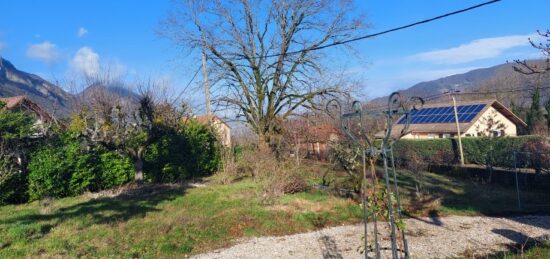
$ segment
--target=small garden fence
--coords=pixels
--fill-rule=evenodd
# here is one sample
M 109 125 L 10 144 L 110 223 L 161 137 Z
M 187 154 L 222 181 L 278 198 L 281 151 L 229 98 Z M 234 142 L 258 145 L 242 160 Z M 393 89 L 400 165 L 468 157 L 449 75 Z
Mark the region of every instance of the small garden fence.
M 396 162 L 405 168 L 418 166 L 418 162 L 414 164 L 414 160 L 418 160 L 425 166 L 424 170 L 466 178 L 470 178 L 485 184 L 497 184 L 516 191 L 517 195 L 514 200 L 510 200 L 510 209 L 516 207 L 521 211 L 550 211 L 550 169 L 550 140 L 544 137 L 536 136 L 521 136 L 517 137 L 487 138 L 462 138 L 465 166 L 459 166 L 458 142 L 455 138 L 443 139 L 417 140 L 402 140 L 394 144 L 394 149 Z
M 517 196 L 517 204 L 518 208 L 535 209 L 540 208 L 542 211 L 545 207 L 550 208 L 550 180 L 550 152 L 541 152 L 513 151 L 513 157 L 515 181 Z

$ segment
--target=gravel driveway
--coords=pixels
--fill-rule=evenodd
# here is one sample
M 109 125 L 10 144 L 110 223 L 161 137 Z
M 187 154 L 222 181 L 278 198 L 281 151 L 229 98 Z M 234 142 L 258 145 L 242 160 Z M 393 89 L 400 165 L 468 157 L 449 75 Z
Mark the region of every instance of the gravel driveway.
M 528 238 L 539 238 L 550 235 L 550 216 L 530 216 L 503 218 L 451 216 L 439 218 L 422 218 L 406 220 L 408 236 L 407 236 L 412 258 L 442 258 L 455 257 L 473 251 L 480 255 L 486 254 L 492 251 L 506 250 L 506 244 L 524 243 Z M 248 239 L 232 247 L 198 255 L 193 258 L 363 258 L 362 254 L 358 252 L 361 242 L 363 225 L 351 225 L 328 228 L 317 231 L 293 235 L 274 237 L 261 237 Z M 380 222 L 379 229 L 382 234 L 388 231 L 387 224 Z M 382 247 L 389 247 L 389 240 L 382 240 Z M 389 258 L 386 253 L 385 258 Z

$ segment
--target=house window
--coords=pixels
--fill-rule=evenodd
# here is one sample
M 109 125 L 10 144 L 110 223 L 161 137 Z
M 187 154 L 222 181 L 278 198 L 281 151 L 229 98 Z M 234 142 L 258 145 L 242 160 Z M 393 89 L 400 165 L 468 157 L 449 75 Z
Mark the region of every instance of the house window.
M 505 131 L 503 130 L 500 131 L 500 136 L 505 136 Z
M 452 137 L 452 135 L 447 133 L 448 134 L 442 134 L 442 138 L 448 138 Z
M 468 133 L 464 135 L 467 137 L 471 137 L 472 135 Z
M 492 130 L 492 135 L 493 137 L 497 137 L 504 136 L 504 130 L 499 130 L 501 131 L 495 130 L 493 132 Z

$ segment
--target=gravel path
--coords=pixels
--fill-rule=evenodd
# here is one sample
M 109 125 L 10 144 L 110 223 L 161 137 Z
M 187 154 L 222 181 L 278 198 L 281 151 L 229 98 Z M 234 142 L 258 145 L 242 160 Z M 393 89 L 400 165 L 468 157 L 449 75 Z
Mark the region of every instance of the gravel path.
M 407 236 L 412 258 L 442 258 L 455 257 L 470 251 L 475 251 L 481 255 L 489 253 L 493 251 L 506 250 L 505 244 L 523 243 L 530 238 L 547 238 L 550 233 L 550 216 L 528 216 L 508 218 L 476 217 L 453 216 L 440 218 L 422 218 L 406 220 Z M 249 239 L 232 247 L 198 255 L 193 258 L 359 258 L 363 256 L 357 251 L 361 244 L 363 225 L 352 225 L 328 228 L 313 232 L 277 237 L 261 237 Z M 379 232 L 383 234 L 388 232 L 387 224 L 379 222 Z M 381 246 L 386 248 L 390 245 L 388 240 L 383 240 Z M 391 258 L 386 253 L 383 258 Z M 368 226 L 372 231 L 372 225 Z

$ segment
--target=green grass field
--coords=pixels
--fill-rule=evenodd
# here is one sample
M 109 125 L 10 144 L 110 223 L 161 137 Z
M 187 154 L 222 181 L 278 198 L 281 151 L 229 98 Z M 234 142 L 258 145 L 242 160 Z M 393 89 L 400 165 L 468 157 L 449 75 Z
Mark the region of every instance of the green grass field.
M 328 226 L 356 223 L 361 221 L 361 207 L 350 199 L 337 197 L 316 190 L 267 199 L 263 195 L 261 185 L 251 179 L 246 179 L 227 185 L 221 185 L 211 182 L 204 187 L 194 188 L 175 187 L 153 188 L 138 195 L 124 195 L 114 198 L 92 198 L 88 195 L 55 200 L 46 204 L 37 201 L 27 204 L 0 207 L 0 258 L 35 256 L 54 257 L 172 257 L 194 254 L 232 245 L 239 238 L 252 236 L 281 235 L 308 231 Z M 473 181 L 428 173 L 425 177 L 425 186 L 429 193 L 419 198 L 413 194 L 414 186 L 411 175 L 401 171 L 399 179 L 401 195 L 407 211 L 411 216 L 478 215 L 511 214 L 520 213 L 514 203 L 515 189 L 496 186 L 478 184 Z M 320 181 L 319 177 L 314 174 L 309 182 Z

